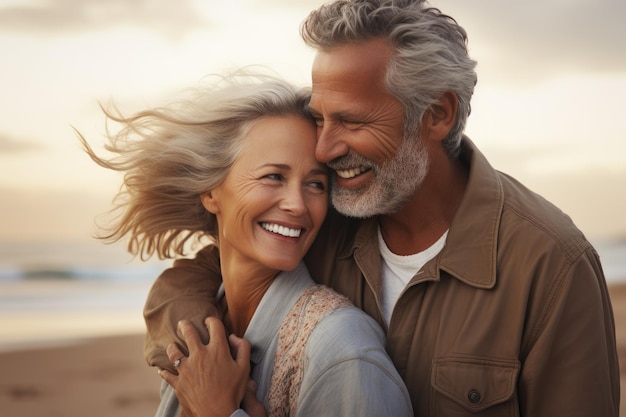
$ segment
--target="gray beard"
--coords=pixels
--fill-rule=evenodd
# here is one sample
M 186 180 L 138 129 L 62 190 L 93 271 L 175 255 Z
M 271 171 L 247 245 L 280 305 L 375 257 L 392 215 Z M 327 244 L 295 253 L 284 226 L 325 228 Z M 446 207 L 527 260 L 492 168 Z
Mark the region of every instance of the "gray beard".
M 359 189 L 349 189 L 341 188 L 336 185 L 336 176 L 333 180 L 331 195 L 333 204 L 340 213 L 350 217 L 365 218 L 379 215 L 396 213 L 410 198 L 423 181 L 428 171 L 429 161 L 427 152 L 418 137 L 405 135 L 404 139 L 393 159 L 380 166 L 376 166 L 370 161 L 356 154 L 346 156 L 350 161 L 352 166 L 360 165 L 371 166 L 374 173 L 374 181 Z

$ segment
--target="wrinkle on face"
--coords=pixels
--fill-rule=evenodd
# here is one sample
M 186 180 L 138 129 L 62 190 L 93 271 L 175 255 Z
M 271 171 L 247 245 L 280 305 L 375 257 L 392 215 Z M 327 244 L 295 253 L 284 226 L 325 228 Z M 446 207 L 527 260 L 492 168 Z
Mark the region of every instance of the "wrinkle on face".
M 402 103 L 389 93 L 384 84 L 384 80 L 391 51 L 391 46 L 386 40 L 374 39 L 360 44 L 343 46 L 318 52 L 313 67 L 313 86 L 310 107 L 316 117 L 323 120 L 323 127 L 318 128 L 318 134 L 325 135 L 332 140 L 342 141 L 351 149 L 378 165 L 383 164 L 394 157 L 403 138 L 404 126 L 404 113 Z M 323 159 L 327 162 L 341 155 L 326 155 Z M 345 122 L 350 122 L 358 125 L 350 125 Z

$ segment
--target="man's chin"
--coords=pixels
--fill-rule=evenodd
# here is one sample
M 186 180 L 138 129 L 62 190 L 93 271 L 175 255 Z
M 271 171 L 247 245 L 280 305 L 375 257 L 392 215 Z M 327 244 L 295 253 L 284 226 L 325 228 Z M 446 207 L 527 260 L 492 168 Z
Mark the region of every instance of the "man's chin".
M 333 205 L 337 211 L 345 216 L 355 218 L 360 218 L 362 219 L 376 216 L 379 212 L 380 205 L 373 201 L 367 199 L 363 192 L 357 194 L 350 192 L 344 192 L 335 189 L 332 194 L 331 199 Z
M 331 194 L 331 200 L 334 207 L 337 211 L 347 217 L 364 219 L 380 215 L 392 215 L 398 212 L 407 201 L 410 194 L 409 192 L 403 193 L 399 190 L 382 189 L 378 187 L 374 189 L 370 188 L 363 190 L 349 190 L 338 188 L 334 188 Z

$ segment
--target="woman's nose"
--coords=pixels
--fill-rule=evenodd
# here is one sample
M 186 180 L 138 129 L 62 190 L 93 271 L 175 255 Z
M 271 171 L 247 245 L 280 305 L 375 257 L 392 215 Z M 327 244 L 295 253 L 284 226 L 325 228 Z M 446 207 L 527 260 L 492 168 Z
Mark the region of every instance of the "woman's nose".
M 285 190 L 284 194 L 280 202 L 279 207 L 283 210 L 292 213 L 295 217 L 303 214 L 307 211 L 306 202 L 304 198 L 303 191 L 300 186 L 287 186 Z

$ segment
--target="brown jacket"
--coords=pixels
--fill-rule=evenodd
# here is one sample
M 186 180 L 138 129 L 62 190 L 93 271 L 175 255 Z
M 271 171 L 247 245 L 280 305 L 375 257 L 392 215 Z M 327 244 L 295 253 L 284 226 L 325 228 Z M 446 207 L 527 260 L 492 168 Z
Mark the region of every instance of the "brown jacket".
M 598 255 L 582 234 L 561 211 L 511 178 L 494 170 L 469 140 L 464 140 L 463 160 L 471 170 L 466 194 L 450 228 L 444 249 L 415 275 L 398 300 L 387 333 L 388 352 L 409 390 L 416 416 L 450 417 L 459 416 L 619 416 L 619 372 L 612 309 Z M 332 212 L 306 259 L 312 277 L 344 294 L 384 326 L 380 306 L 381 264 L 376 233 L 378 221 L 349 219 Z M 175 336 L 167 328 L 180 318 L 191 318 L 200 323 L 208 312 L 206 295 L 197 296 L 199 288 L 209 295 L 217 283 L 209 281 L 204 270 L 207 265 L 216 266 L 215 254 L 201 253 L 195 261 L 183 261 L 158 279 L 145 307 L 148 332 L 146 355 L 151 364 L 170 365 L 159 350 Z

